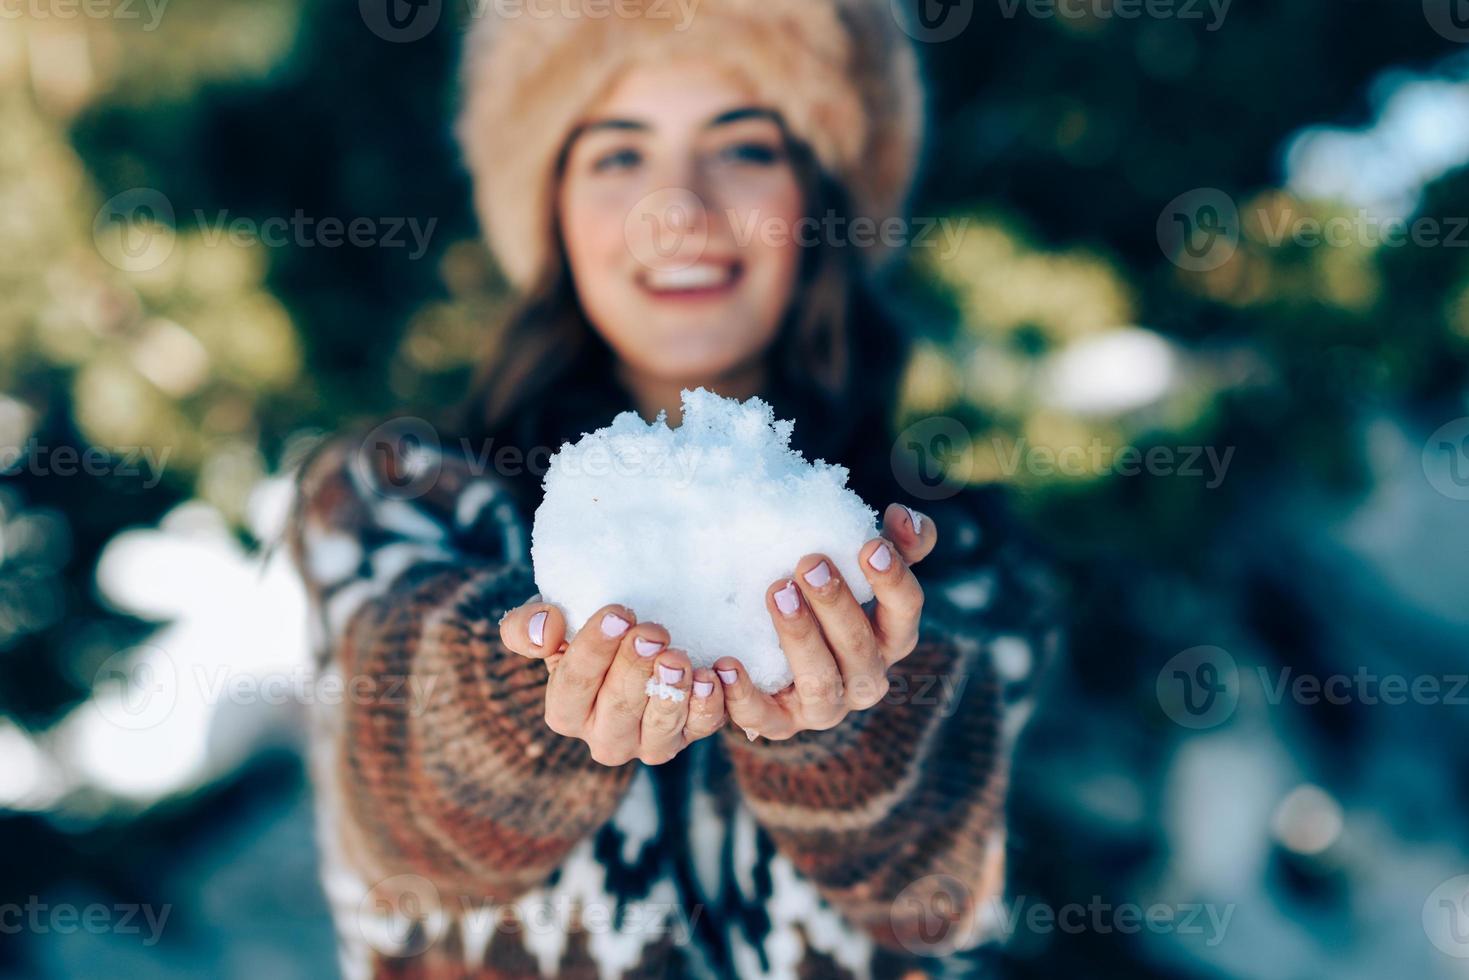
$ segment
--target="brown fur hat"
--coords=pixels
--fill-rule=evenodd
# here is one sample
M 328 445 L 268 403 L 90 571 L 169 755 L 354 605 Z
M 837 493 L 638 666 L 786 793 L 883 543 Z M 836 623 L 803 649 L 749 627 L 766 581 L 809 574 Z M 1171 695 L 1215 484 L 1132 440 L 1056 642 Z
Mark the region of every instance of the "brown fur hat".
M 852 198 L 855 215 L 880 220 L 901 213 L 916 163 L 922 132 L 922 96 L 914 51 L 888 0 L 487 0 L 468 40 L 465 58 L 465 97 L 458 132 L 475 186 L 475 206 L 492 248 L 509 278 L 523 288 L 540 276 L 550 258 L 553 167 L 578 119 L 626 66 L 680 55 L 720 62 L 741 73 L 763 103 L 778 109 L 791 133 L 809 144 L 824 168 L 841 181 Z

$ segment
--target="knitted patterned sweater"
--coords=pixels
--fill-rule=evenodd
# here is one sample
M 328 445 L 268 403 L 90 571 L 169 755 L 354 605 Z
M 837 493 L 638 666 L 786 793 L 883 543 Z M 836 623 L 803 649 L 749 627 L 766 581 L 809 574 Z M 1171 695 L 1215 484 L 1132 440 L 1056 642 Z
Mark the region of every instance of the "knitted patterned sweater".
M 494 476 L 476 475 L 470 461 L 440 453 L 367 452 L 342 439 L 319 450 L 302 473 L 289 542 L 311 598 L 311 633 L 321 684 L 343 696 L 317 699 L 311 759 L 326 886 L 346 977 L 740 977 L 898 977 L 974 975 L 974 948 L 995 937 L 1004 863 L 1003 796 L 1009 747 L 1029 706 L 1031 666 L 1054 642 L 1034 600 L 1033 582 L 997 523 L 970 496 L 929 508 L 948 543 L 950 562 L 918 566 L 928 597 L 920 646 L 892 670 L 888 698 L 832 728 L 773 743 L 729 727 L 662 766 L 601 766 L 581 741 L 554 734 L 542 720 L 546 667 L 510 652 L 498 641 L 498 619 L 532 595 L 526 517 Z

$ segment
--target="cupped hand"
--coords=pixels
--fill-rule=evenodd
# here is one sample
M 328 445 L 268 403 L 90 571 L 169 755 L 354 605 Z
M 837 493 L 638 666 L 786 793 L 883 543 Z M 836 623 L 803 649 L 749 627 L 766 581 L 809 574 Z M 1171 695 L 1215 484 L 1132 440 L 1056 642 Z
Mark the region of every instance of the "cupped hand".
M 915 650 L 925 594 L 909 567 L 930 553 L 938 538 L 932 519 L 894 503 L 885 511 L 882 535 L 863 545 L 858 561 L 876 596 L 871 615 L 859 604 L 832 561 L 817 553 L 798 561 L 793 578 L 775 582 L 767 592 L 767 607 L 795 678 L 791 685 L 771 695 L 758 690 L 736 657 L 722 657 L 714 666 L 724 689 L 728 718 L 749 735 L 781 741 L 801 731 L 831 729 L 851 712 L 875 706 L 888 692 L 887 670 Z
M 630 608 L 609 605 L 595 613 L 567 644 L 564 617 L 556 606 L 535 600 L 510 611 L 500 623 L 500 637 L 507 648 L 525 657 L 545 660 L 549 672 L 544 717 L 552 731 L 587 742 L 594 760 L 612 767 L 637 759 L 651 766 L 667 762 L 686 746 L 717 731 L 726 721 L 723 690 L 710 669 L 693 670 L 685 652 L 669 648 L 669 633 L 655 623 L 639 623 Z M 649 679 L 658 681 L 667 697 L 647 693 Z

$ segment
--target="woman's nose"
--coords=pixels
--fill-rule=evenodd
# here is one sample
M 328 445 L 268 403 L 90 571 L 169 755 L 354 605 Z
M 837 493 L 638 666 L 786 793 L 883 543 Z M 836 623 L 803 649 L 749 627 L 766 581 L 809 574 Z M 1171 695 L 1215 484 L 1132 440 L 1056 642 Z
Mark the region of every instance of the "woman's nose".
M 642 197 L 629 214 L 625 231 L 629 247 L 639 262 L 652 268 L 669 269 L 685 268 L 700 260 L 708 246 L 711 223 L 708 204 L 691 181 L 666 183 Z

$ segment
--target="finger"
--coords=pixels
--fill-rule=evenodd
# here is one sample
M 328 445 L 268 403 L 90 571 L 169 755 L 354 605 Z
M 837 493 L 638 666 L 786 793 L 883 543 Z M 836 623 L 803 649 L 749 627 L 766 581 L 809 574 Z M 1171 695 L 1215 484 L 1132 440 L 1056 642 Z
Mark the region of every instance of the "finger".
M 624 606 L 605 606 L 592 616 L 571 641 L 559 666 L 551 675 L 547 690 L 546 719 L 551 728 L 561 734 L 580 735 L 588 723 L 609 667 L 616 655 L 622 638 L 636 622 L 636 616 Z
M 906 657 L 916 646 L 924 600 L 924 592 L 917 579 L 904 561 L 895 555 L 893 547 L 885 539 L 879 538 L 867 543 L 859 554 L 860 565 L 874 592 L 876 599 L 872 623 L 878 651 L 885 665 L 890 666 Z
M 757 689 L 740 663 L 732 657 L 723 657 L 715 663 L 715 672 L 723 691 L 725 709 L 730 721 L 745 732 L 750 739 L 760 736 L 777 740 L 788 738 L 796 731 L 795 720 L 789 711 L 777 704 L 774 698 Z
M 839 715 L 844 703 L 841 671 L 809 603 L 793 579 L 773 584 L 767 591 L 767 609 L 776 628 L 778 638 L 794 676 L 793 685 L 780 693 L 776 700 L 798 714 L 803 725 L 822 727 Z
M 929 516 L 900 504 L 892 503 L 885 509 L 882 534 L 896 545 L 899 556 L 910 565 L 919 562 L 931 552 L 937 541 L 937 527 Z
M 874 705 L 885 693 L 885 664 L 880 655 L 869 617 L 855 598 L 833 562 L 821 555 L 809 555 L 798 562 L 796 580 L 819 625 L 842 677 L 841 704 L 864 708 Z
M 685 731 L 686 741 L 691 743 L 712 734 L 722 728 L 726 720 L 723 686 L 711 668 L 697 668 L 692 672 L 691 697 Z
M 565 636 L 565 620 L 560 610 L 552 604 L 536 601 L 530 601 L 507 612 L 499 624 L 500 639 L 507 648 L 520 655 L 534 659 L 541 659 L 557 651 Z
M 658 655 L 652 676 L 653 686 L 646 688 L 649 692 L 642 718 L 640 759 L 646 764 L 659 765 L 673 758 L 685 745 L 685 729 L 689 714 L 693 668 L 686 654 L 676 649 L 669 649 Z
M 638 757 L 643 717 L 648 701 L 647 683 L 653 675 L 656 659 L 668 647 L 669 635 L 663 627 L 654 623 L 641 623 L 632 629 L 623 637 L 616 656 L 609 669 L 593 710 L 591 740 L 632 758 Z

